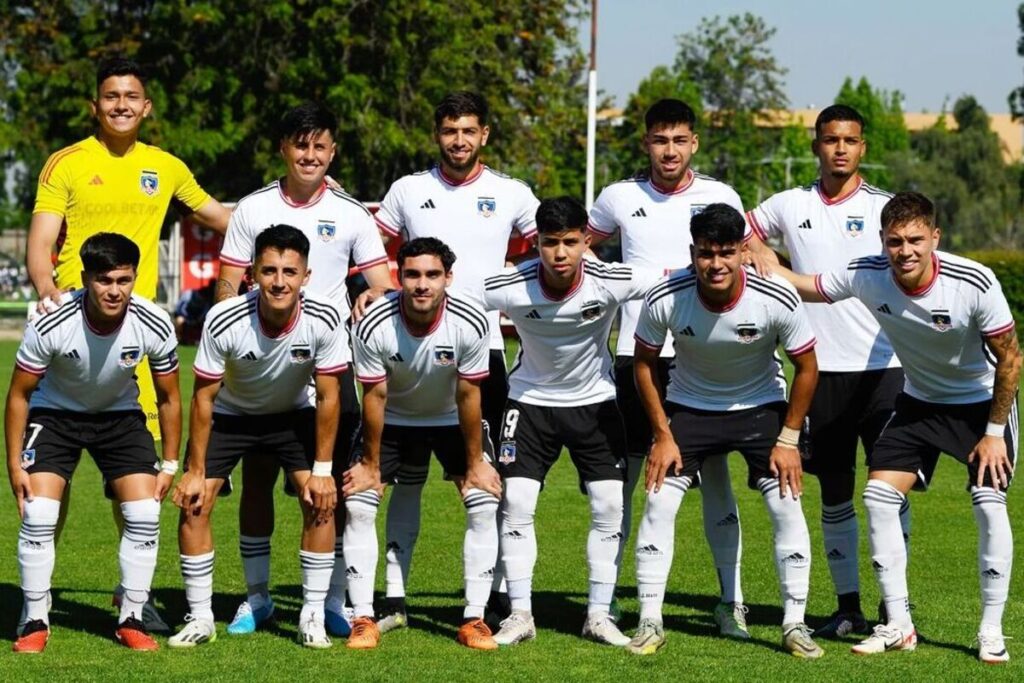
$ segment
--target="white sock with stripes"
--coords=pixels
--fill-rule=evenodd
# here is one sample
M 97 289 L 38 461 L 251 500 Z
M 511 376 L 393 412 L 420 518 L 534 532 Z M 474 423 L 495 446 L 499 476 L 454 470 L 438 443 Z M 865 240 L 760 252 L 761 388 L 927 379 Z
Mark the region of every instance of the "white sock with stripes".
M 989 487 L 971 486 L 971 492 L 974 514 L 979 531 L 978 554 L 978 568 L 981 587 L 982 603 L 981 631 L 1002 633 L 1002 618 L 1008 596 L 1013 556 L 1013 538 L 1006 505 L 1006 493 Z
M 197 619 L 214 620 L 214 615 L 212 609 L 213 585 L 213 576 L 215 551 L 199 555 L 180 555 L 181 571 L 185 587 L 185 592 L 190 614 Z
M 859 591 L 858 556 L 858 524 L 853 500 L 834 505 L 822 505 L 821 519 L 825 552 L 836 595 L 843 595 Z
M 48 624 L 48 599 L 55 562 L 55 534 L 60 508 L 60 501 L 37 496 L 30 501 L 26 500 L 24 504 L 24 512 L 18 537 L 17 556 L 20 573 L 20 583 L 24 598 L 24 616 L 27 621 L 40 620 Z
M 316 614 L 323 618 L 324 606 L 335 558 L 333 552 L 319 552 L 300 550 L 299 555 L 302 578 L 303 603 L 300 615 L 300 623 L 304 623 Z
M 804 623 L 810 575 L 810 542 L 808 530 L 800 501 L 788 493 L 785 497 L 780 497 L 778 480 L 773 478 L 763 478 L 756 482 L 767 508 L 773 526 L 774 552 L 784 612 L 782 624 Z
M 124 524 L 119 550 L 119 561 L 123 591 L 119 623 L 132 616 L 138 620 L 142 620 L 142 608 L 148 600 L 157 562 L 161 503 L 152 498 L 138 500 L 122 502 L 120 506 Z
M 902 538 L 900 519 L 900 510 L 906 497 L 891 485 L 880 480 L 873 479 L 868 481 L 863 496 L 868 518 L 869 536 L 873 566 L 878 580 L 890 623 L 902 629 L 908 629 L 912 624 L 909 612 L 909 598 L 906 575 L 907 557 L 906 547 Z
M 463 502 L 466 509 L 466 526 L 464 538 L 463 557 L 466 605 L 464 609 L 464 619 L 474 619 L 483 617 L 491 589 L 494 569 L 497 562 L 498 549 L 497 513 L 500 500 L 488 492 L 477 489 L 470 489 L 464 495 Z

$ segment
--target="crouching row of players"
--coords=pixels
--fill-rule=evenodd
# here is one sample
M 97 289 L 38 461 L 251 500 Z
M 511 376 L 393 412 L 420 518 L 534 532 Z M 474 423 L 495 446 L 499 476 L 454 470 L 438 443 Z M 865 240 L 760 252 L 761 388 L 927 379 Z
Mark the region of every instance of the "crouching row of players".
M 1004 497 L 1016 451 L 1015 391 L 1021 361 L 1009 308 L 990 270 L 937 250 L 934 210 L 927 198 L 911 193 L 895 196 L 882 214 L 886 255 L 853 261 L 842 273 L 761 277 L 744 267 L 744 219 L 729 206 L 714 203 L 692 219 L 693 267 L 667 275 L 590 259 L 583 206 L 570 199 L 546 200 L 537 211 L 539 257 L 486 280 L 481 304 L 447 292 L 455 255 L 432 237 L 410 241 L 399 252 L 401 289 L 376 300 L 352 333 L 356 373 L 364 388 L 362 431 L 350 463 L 331 463 L 338 412 L 337 376 L 350 361 L 344 324 L 335 308 L 299 292 L 307 276 L 308 240 L 287 225 L 270 228 L 256 239 L 254 276 L 259 289 L 217 305 L 209 314 L 197 358 L 186 472 L 172 494 L 181 509 L 181 562 L 190 614 L 170 645 L 188 648 L 216 638 L 211 602 L 214 558 L 209 516 L 218 492 L 243 454 L 274 452 L 298 491 L 303 510 L 301 643 L 328 648 L 324 604 L 335 559 L 335 475 L 341 481 L 346 515 L 342 550 L 353 611 L 349 648 L 374 648 L 381 641 L 372 606 L 378 547 L 375 520 L 384 487 L 404 467 L 423 467 L 433 451 L 458 489 L 468 514 L 463 555 L 466 605 L 458 641 L 475 649 L 494 649 L 536 637 L 530 595 L 537 553 L 534 514 L 545 475 L 566 446 L 591 504 L 587 554 L 590 587 L 584 636 L 641 654 L 653 653 L 666 643 L 660 614 L 673 553 L 676 513 L 705 460 L 738 450 L 748 463 L 750 486 L 761 492 L 772 523 L 775 559 L 784 609 L 782 644 L 789 653 L 810 659 L 823 656 L 804 621 L 810 570 L 810 541 L 800 502 L 802 474 L 798 437 L 817 382 L 814 337 L 800 302 L 857 297 L 876 313 L 907 370 L 906 391 L 874 450 L 866 493 L 872 551 L 889 619 L 853 651 L 867 654 L 915 647 L 916 635 L 907 610 L 906 559 L 898 513 L 908 491 L 942 450 L 967 463 L 980 540 L 985 624 L 1001 624 L 1013 547 Z M 173 332 L 160 310 L 129 295 L 135 263 L 123 238 L 103 234 L 83 246 L 85 291 L 28 328 L 7 404 L 9 474 L 24 517 L 18 549 L 25 603 L 15 650 L 40 651 L 49 635 L 47 608 L 58 500 L 82 447 L 89 448 L 121 504 L 126 522 L 120 555 L 125 596 L 117 638 L 134 648 L 156 648 L 138 620 L 155 568 L 159 503 L 176 471 L 179 414 Z M 646 470 L 647 500 L 636 543 L 640 622 L 632 639 L 621 632 L 610 614 L 620 562 L 625 442 L 606 345 L 615 312 L 627 300 L 645 301 L 636 333 L 636 386 L 655 435 Z M 481 415 L 479 383 L 488 373 L 488 324 L 482 308 L 505 311 L 524 342 L 509 379 L 509 400 L 496 438 L 496 455 Z M 131 367 L 148 354 L 159 389 L 165 460 L 159 466 L 137 409 Z M 506 577 L 512 611 L 494 634 L 482 619 L 495 569 Z M 676 351 L 666 386 L 659 374 L 659 352 L 669 333 Z M 776 352 L 780 344 L 796 368 L 788 399 Z M 1007 659 L 1001 632 L 981 655 L 990 662 Z

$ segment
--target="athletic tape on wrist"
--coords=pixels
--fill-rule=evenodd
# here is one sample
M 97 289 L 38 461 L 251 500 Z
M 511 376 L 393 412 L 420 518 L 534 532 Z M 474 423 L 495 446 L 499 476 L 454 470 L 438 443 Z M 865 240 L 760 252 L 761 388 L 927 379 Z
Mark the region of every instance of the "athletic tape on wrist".
M 312 476 L 332 476 L 332 471 L 333 461 L 314 461 L 312 468 Z
M 783 426 L 781 431 L 777 439 L 776 446 L 780 446 L 792 448 L 797 448 L 799 443 L 799 438 L 800 434 L 799 430 Z
M 179 464 L 177 460 L 162 460 L 160 467 L 160 471 L 165 474 L 171 475 L 172 476 L 176 474 L 179 468 Z
M 991 422 L 988 422 L 986 426 L 985 433 L 986 436 L 997 437 L 1002 438 L 1005 433 L 1006 424 L 999 424 Z

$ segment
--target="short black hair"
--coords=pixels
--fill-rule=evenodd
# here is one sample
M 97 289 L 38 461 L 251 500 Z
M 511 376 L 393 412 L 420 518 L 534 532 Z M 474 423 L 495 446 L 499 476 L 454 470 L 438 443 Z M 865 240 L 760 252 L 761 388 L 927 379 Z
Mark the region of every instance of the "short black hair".
M 445 273 L 450 272 L 456 260 L 454 252 L 442 241 L 433 237 L 419 237 L 404 243 L 397 252 L 396 259 L 400 272 L 406 259 L 424 255 L 435 255 L 441 260 Z
M 316 102 L 307 102 L 290 109 L 282 118 L 278 127 L 280 140 L 295 140 L 302 141 L 313 135 L 328 132 L 334 139 L 338 124 L 336 116 L 323 104 Z
M 299 230 L 292 226 L 284 224 L 277 224 L 269 227 L 258 234 L 255 240 L 253 257 L 254 263 L 267 249 L 273 249 L 282 252 L 286 250 L 293 250 L 300 254 L 304 260 L 308 260 L 310 245 L 308 238 Z
M 861 114 L 854 108 L 850 106 L 841 104 L 834 104 L 827 107 L 820 112 L 815 122 L 815 137 L 819 138 L 824 125 L 831 122 L 838 121 L 856 122 L 860 126 L 862 133 L 865 129 L 865 121 Z
M 79 254 L 85 272 L 91 274 L 97 274 L 114 270 L 120 267 L 129 266 L 137 270 L 140 259 L 140 249 L 133 241 L 121 234 L 109 232 L 99 232 L 86 239 L 82 245 Z
M 660 127 L 681 124 L 687 124 L 691 131 L 696 131 L 697 118 L 693 109 L 686 103 L 677 99 L 667 98 L 656 101 L 645 113 L 645 125 L 648 132 Z
M 690 225 L 691 238 L 694 244 L 701 240 L 705 240 L 717 245 L 722 245 L 742 243 L 744 239 L 746 228 L 745 220 L 742 214 L 730 205 L 723 203 L 711 203 L 691 218 Z
M 921 220 L 931 229 L 936 228 L 936 209 L 934 203 L 926 196 L 918 192 L 906 191 L 895 194 L 884 207 L 881 213 L 881 222 L 883 230 L 904 226 L 916 220 Z
M 448 119 L 456 120 L 463 116 L 476 116 L 481 126 L 487 125 L 489 110 L 487 103 L 484 97 L 477 93 L 469 91 L 456 91 L 445 96 L 434 110 L 434 121 L 435 129 L 439 129 L 443 120 Z
M 98 64 L 96 75 L 96 89 L 98 94 L 104 81 L 113 76 L 133 76 L 137 78 L 145 90 L 146 82 L 146 75 L 143 69 L 136 61 L 122 57 L 112 57 L 104 60 Z
M 577 199 L 567 196 L 541 200 L 536 212 L 537 233 L 542 234 L 563 232 L 569 230 L 586 230 L 588 216 L 584 205 Z

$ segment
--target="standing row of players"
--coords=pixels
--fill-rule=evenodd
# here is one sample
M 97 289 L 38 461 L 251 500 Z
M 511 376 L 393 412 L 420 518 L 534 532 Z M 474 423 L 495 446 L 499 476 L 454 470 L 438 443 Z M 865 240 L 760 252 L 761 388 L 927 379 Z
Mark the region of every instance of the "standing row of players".
M 434 170 L 399 180 L 385 199 L 378 220 L 383 234 L 440 235 L 462 258 L 454 283 L 471 302 L 482 303 L 483 278 L 499 266 L 512 228 L 528 236 L 535 230 L 533 211 L 537 204 L 526 186 L 483 167 L 476 158 L 487 139 L 486 108 L 476 96 L 461 94 L 446 99 L 434 117 L 442 161 Z M 829 362 L 822 343 L 822 386 L 812 402 L 810 423 L 825 501 L 822 526 L 841 608 L 822 634 L 865 630 L 857 596 L 856 525 L 852 507 L 854 455 L 858 430 L 868 448 L 889 415 L 900 383 L 893 354 L 865 309 L 851 307 L 854 335 L 843 332 Z M 725 186 L 691 171 L 688 164 L 698 145 L 692 112 L 680 102 L 662 101 L 648 113 L 645 145 L 651 160 L 650 174 L 606 188 L 591 215 L 590 235 L 596 239 L 621 230 L 625 261 L 657 269 L 683 267 L 690 260 L 685 225 L 708 204 L 723 201 L 739 209 L 739 199 Z M 848 108 L 831 107 L 818 120 L 814 148 L 822 162 L 822 177 L 815 185 L 775 196 L 749 215 L 756 234 L 748 240 L 748 249 L 762 254 L 760 238 L 782 233 L 799 271 L 828 270 L 832 265 L 813 267 L 799 259 L 836 258 L 836 254 L 880 254 L 882 245 L 874 238 L 879 212 L 889 196 L 863 184 L 855 170 L 864 148 L 862 120 Z M 249 238 L 270 223 L 293 223 L 313 237 L 311 293 L 339 287 L 350 255 L 371 269 L 383 263 L 381 253 L 372 254 L 373 240 L 362 240 L 369 254 L 355 253 L 362 233 L 353 228 L 368 217 L 350 198 L 323 187 L 323 176 L 333 155 L 333 126 L 316 123 L 324 112 L 308 106 L 292 118 L 315 121 L 310 128 L 281 131 L 282 153 L 288 163 L 288 176 L 241 202 L 225 248 L 225 263 L 242 269 L 252 258 L 251 240 L 231 253 L 232 233 L 244 235 L 244 207 L 251 205 Z M 742 638 L 746 632 L 739 580 L 739 525 L 724 458 L 707 458 L 702 470 L 706 526 L 722 584 L 722 603 L 714 614 L 724 633 Z M 497 438 L 499 465 L 523 462 L 523 448 L 533 454 L 539 445 L 522 446 L 515 437 L 520 420 L 542 435 L 577 433 L 585 418 L 557 415 L 556 407 L 594 405 L 591 395 L 570 399 L 516 395 L 516 369 L 512 373 L 513 401 L 549 409 L 543 418 L 512 404 L 504 420 L 495 417 L 504 405 L 504 364 L 494 348 L 482 392 L 484 413 L 507 434 Z M 419 497 L 426 470 L 419 455 L 392 475 L 397 483 L 388 518 L 388 598 L 381 624 L 404 624 L 404 584 L 418 527 Z M 542 464 L 533 472 L 507 480 L 503 522 L 517 526 L 504 532 L 523 539 L 524 550 L 505 561 L 515 616 L 498 634 L 498 643 L 533 633 L 529 609 L 529 576 L 531 572 L 533 485 L 547 468 Z M 261 458 L 270 485 L 250 486 L 249 464 L 258 458 L 245 458 L 242 551 L 250 594 L 232 624 L 238 631 L 252 629 L 274 609 L 268 595 L 270 525 L 245 500 L 247 490 L 267 496 L 278 468 Z M 637 315 L 624 312 L 617 359 L 618 400 L 626 418 L 629 458 L 627 502 L 652 439 L 642 402 L 632 387 L 632 331 Z M 587 456 L 593 449 L 583 440 L 573 448 L 592 502 L 592 533 L 606 531 L 615 508 L 614 495 L 601 490 L 602 475 L 588 472 Z M 588 630 L 605 632 L 606 640 L 622 642 L 601 618 L 614 578 L 594 581 Z M 986 599 L 981 656 L 1001 652 L 1000 601 Z M 327 622 L 340 613 L 344 595 L 343 572 L 335 571 L 328 588 Z M 793 579 L 787 604 L 786 624 L 802 623 L 800 579 Z M 788 647 L 810 656 L 820 652 L 803 629 L 788 629 Z M 591 555 L 592 576 L 606 579 L 619 560 L 621 548 L 609 564 L 595 547 Z M 664 387 L 668 363 L 654 357 L 655 386 Z M 819 339 L 827 338 L 838 323 L 814 324 Z M 786 554 L 787 567 L 807 560 L 810 552 Z M 344 252 L 344 257 L 319 269 L 315 260 Z M 602 321 L 608 312 L 600 304 L 586 314 Z M 350 214 L 320 204 L 333 196 Z M 244 525 L 254 518 L 265 525 L 248 535 Z M 525 317 L 534 322 L 543 314 L 532 307 Z M 529 357 L 523 357 L 518 373 L 530 370 Z M 1004 354 L 1013 366 L 1015 345 Z M 634 649 L 650 651 L 651 644 L 636 643 Z M 225 293 L 232 293 L 229 267 Z M 860 356 L 849 350 L 857 339 Z M 573 427 L 557 430 L 563 419 Z M 572 269 L 565 263 L 553 272 Z M 324 289 L 314 288 L 318 275 Z M 757 329 L 742 334 L 756 338 Z M 622 543 L 629 530 L 624 521 Z

